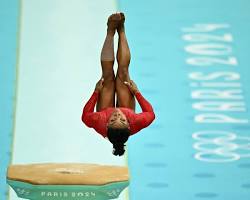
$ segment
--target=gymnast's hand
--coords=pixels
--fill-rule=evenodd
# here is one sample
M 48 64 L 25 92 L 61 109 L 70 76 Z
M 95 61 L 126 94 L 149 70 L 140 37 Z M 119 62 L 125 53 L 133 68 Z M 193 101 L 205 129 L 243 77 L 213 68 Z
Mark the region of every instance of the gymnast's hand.
M 103 77 L 96 83 L 95 90 L 95 91 L 100 92 L 102 90 L 103 86 L 104 78 Z
M 140 92 L 139 91 L 136 84 L 135 85 L 134 81 L 130 80 L 127 82 L 128 81 L 124 81 L 124 84 L 126 84 L 131 92 L 132 92 L 132 93 L 134 96 L 136 92 Z

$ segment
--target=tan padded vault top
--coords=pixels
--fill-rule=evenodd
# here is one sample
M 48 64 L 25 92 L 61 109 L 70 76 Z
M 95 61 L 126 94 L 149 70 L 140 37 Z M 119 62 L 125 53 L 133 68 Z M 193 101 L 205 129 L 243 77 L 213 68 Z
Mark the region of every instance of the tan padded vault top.
M 44 163 L 40 164 L 27 164 L 25 165 L 21 164 L 15 165 L 11 165 L 8 167 L 7 178 L 12 180 L 21 181 L 33 184 L 40 185 L 100 185 L 117 182 L 125 181 L 129 181 L 129 173 L 127 167 L 119 166 L 114 166 L 94 164 L 80 163 Z

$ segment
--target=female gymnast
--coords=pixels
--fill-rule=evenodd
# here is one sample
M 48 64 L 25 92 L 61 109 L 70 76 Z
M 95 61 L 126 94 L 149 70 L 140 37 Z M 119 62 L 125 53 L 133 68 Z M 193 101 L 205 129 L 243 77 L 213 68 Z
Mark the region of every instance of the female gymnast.
M 106 136 L 113 145 L 113 154 L 121 156 L 125 153 L 124 144 L 128 139 L 128 137 L 136 133 L 142 129 L 150 125 L 155 118 L 155 114 L 151 105 L 142 95 L 139 91 L 136 85 L 130 78 L 128 69 L 130 61 L 130 52 L 127 40 L 126 38 L 124 25 L 125 19 L 124 13 L 116 13 L 109 16 L 107 24 L 107 34 L 102 48 L 101 55 L 102 77 L 97 83 L 94 91 L 91 97 L 85 105 L 83 109 L 82 120 L 87 126 L 93 128 L 106 139 Z M 118 64 L 117 72 L 115 77 L 113 67 L 115 58 L 114 55 L 114 35 L 117 30 L 119 37 L 116 57 Z M 139 113 L 135 113 L 135 96 L 143 112 Z M 116 108 L 115 105 L 115 91 L 117 95 Z M 96 112 L 94 112 L 95 104 L 96 106 Z

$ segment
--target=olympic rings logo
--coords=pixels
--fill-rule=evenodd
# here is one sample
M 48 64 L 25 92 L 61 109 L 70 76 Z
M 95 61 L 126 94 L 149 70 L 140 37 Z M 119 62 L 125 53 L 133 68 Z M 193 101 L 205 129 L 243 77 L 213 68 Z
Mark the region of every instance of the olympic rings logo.
M 196 140 L 198 140 L 198 142 L 194 143 L 193 148 L 199 151 L 199 152 L 194 155 L 195 159 L 200 160 L 206 162 L 219 163 L 236 161 L 240 159 L 241 158 L 248 158 L 250 157 L 250 153 L 238 153 L 235 151 L 240 150 L 250 151 L 250 137 L 246 137 L 238 136 L 234 133 L 223 131 L 199 131 L 201 132 L 196 132 L 192 134 L 192 138 Z M 216 148 L 211 148 L 211 146 L 216 146 Z M 239 141 L 239 143 L 236 143 L 236 141 Z M 245 142 L 244 143 L 240 142 L 241 141 Z

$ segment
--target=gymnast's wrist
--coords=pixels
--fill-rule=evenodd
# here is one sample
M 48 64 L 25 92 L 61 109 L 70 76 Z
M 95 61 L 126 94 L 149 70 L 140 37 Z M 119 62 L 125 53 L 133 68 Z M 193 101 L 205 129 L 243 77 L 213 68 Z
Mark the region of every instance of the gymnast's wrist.
M 138 89 L 133 91 L 134 95 L 137 93 L 139 93 L 139 90 Z
M 100 91 L 97 89 L 94 90 L 95 93 L 99 93 Z

